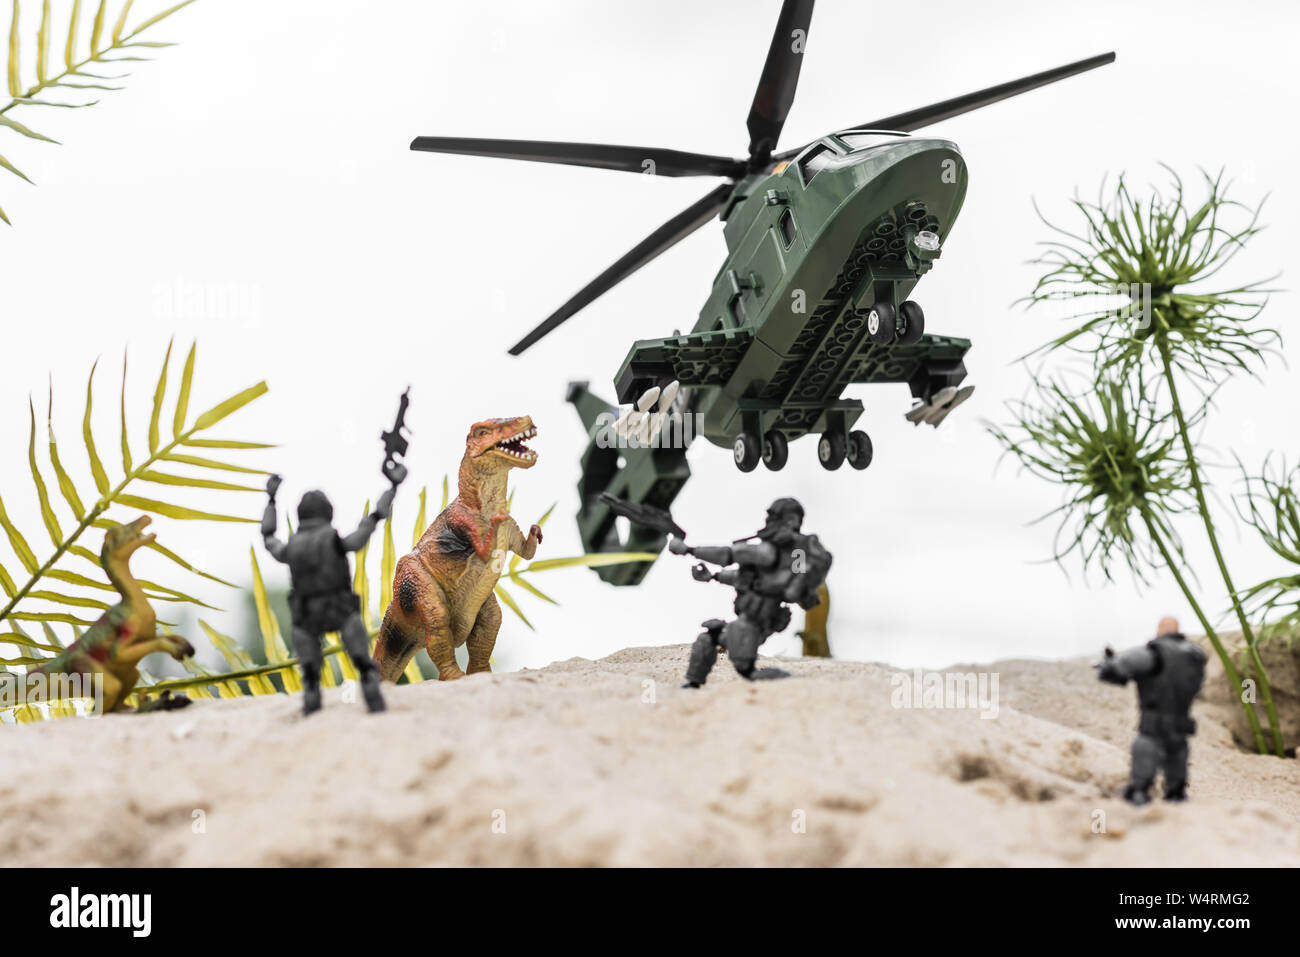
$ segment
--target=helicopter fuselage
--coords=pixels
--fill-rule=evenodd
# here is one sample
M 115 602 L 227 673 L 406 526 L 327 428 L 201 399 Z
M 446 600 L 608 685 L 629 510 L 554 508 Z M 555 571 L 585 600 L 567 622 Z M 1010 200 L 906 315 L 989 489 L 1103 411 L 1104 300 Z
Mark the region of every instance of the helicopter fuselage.
M 721 215 L 728 252 L 692 333 L 732 331 L 744 354 L 723 381 L 693 389 L 690 409 L 698 415 L 697 431 L 719 446 L 730 446 L 740 431 L 778 429 L 789 438 L 833 428 L 846 430 L 861 413 L 861 403 L 840 399 L 846 386 L 862 380 L 861 361 L 888 362 L 889 345 L 875 345 L 868 341 L 866 316 L 871 305 L 883 301 L 897 308 L 936 259 L 965 198 L 967 177 L 961 153 L 951 141 L 884 131 L 845 131 L 818 139 L 791 159 L 740 180 Z M 628 364 L 647 340 L 635 344 L 616 380 L 621 401 L 628 402 L 646 383 Z M 919 248 L 914 239 L 924 230 L 939 238 L 934 250 Z

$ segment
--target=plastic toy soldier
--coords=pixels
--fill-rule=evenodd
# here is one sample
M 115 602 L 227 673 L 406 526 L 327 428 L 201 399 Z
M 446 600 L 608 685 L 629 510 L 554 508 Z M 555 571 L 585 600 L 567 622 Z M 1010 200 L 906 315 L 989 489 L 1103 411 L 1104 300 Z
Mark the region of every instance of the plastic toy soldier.
M 345 650 L 358 672 L 366 706 L 371 713 L 385 710 L 378 671 L 371 656 L 368 635 L 360 616 L 360 600 L 353 590 L 348 554 L 363 549 L 379 522 L 388 518 L 397 486 L 405 479 L 408 470 L 393 457 L 406 451 L 407 440 L 400 434 L 408 399 L 404 393 L 394 430 L 383 434 L 387 451 L 382 470 L 391 487 L 382 493 L 375 507 L 349 535 L 341 535 L 332 527 L 333 507 L 323 492 L 314 489 L 303 496 L 298 507 L 298 526 L 284 543 L 275 537 L 277 517 L 276 494 L 282 478 L 273 474 L 266 485 L 269 499 L 261 525 L 265 546 L 274 559 L 289 566 L 292 585 L 289 600 L 293 629 L 293 642 L 299 661 L 304 688 L 303 711 L 307 716 L 321 708 L 322 637 L 329 632 L 339 632 Z
M 755 535 L 726 546 L 689 546 L 678 536 L 669 542 L 669 551 L 701 559 L 691 570 L 697 581 L 716 581 L 734 588 L 737 593 L 734 605 L 737 618 L 729 623 L 716 618 L 703 622 L 704 628 L 692 647 L 684 687 L 697 688 L 704 684 L 717 656 L 719 646 L 725 649 L 736 671 L 748 680 L 785 677 L 788 673 L 776 668 L 755 669 L 758 649 L 768 637 L 787 628 L 792 616 L 786 603 L 796 603 L 806 610 L 819 604 L 818 592 L 833 559 L 816 536 L 801 532 L 804 509 L 794 498 L 781 498 L 768 507 L 766 525 Z M 705 565 L 731 566 L 712 571 Z
M 1140 715 L 1139 732 L 1132 746 L 1132 763 L 1130 781 L 1124 793 L 1125 798 L 1137 806 L 1151 801 L 1149 790 L 1159 770 L 1164 772 L 1164 799 L 1169 800 L 1186 800 L 1188 748 L 1187 737 L 1195 733 L 1195 723 L 1190 714 L 1191 705 L 1203 682 L 1206 662 L 1206 654 L 1181 634 L 1177 620 L 1166 616 L 1159 624 L 1157 637 L 1143 646 L 1129 650 L 1118 656 L 1108 647 L 1105 659 L 1096 666 L 1100 680 L 1120 685 L 1136 680 Z

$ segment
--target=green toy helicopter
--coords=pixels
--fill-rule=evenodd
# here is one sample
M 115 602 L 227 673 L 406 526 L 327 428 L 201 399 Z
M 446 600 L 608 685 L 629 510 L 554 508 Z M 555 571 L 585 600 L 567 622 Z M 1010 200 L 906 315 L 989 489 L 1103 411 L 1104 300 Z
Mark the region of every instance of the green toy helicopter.
M 517 356 L 629 275 L 714 218 L 721 220 L 728 254 L 691 332 L 635 342 L 614 379 L 618 401 L 634 407 L 621 415 L 581 383 L 571 383 L 568 393 L 591 437 L 582 461 L 580 532 L 587 551 L 659 551 L 667 540 L 659 530 L 635 524 L 620 530 L 617 515 L 600 495 L 666 510 L 690 476 L 684 450 L 698 435 L 731 450 L 738 469 L 783 468 L 791 439 L 818 433 L 817 458 L 826 469 L 868 467 L 873 455 L 871 439 L 853 426 L 864 409 L 860 401 L 841 397 L 851 384 L 906 383 L 914 397 L 908 420 L 936 427 L 974 391 L 962 386 L 969 340 L 926 334 L 924 311 L 909 295 L 939 257 L 965 197 L 968 177 L 960 151 L 950 140 L 910 135 L 915 130 L 1115 61 L 1111 52 L 824 136 L 793 150 L 774 151 L 793 101 L 814 5 L 813 0 L 784 0 L 747 121 L 748 158 L 619 145 L 421 136 L 410 149 L 566 164 L 669 176 L 720 176 L 728 180 L 664 224 L 592 281 L 508 350 Z M 613 584 L 637 584 L 651 563 L 598 567 L 600 576 Z

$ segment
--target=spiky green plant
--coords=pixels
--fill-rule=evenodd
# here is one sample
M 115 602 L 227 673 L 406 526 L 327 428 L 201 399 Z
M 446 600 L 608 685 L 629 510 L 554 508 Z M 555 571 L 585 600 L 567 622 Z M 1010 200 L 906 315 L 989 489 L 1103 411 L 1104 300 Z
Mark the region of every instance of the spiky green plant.
M 50 143 L 57 142 L 16 120 L 12 114 L 17 108 L 45 107 L 80 108 L 94 105 L 98 100 L 75 102 L 42 99 L 40 94 L 61 91 L 75 91 L 73 98 L 83 100 L 87 91 L 115 91 L 123 88 L 109 84 L 123 79 L 130 74 L 105 75 L 87 70 L 93 66 L 144 61 L 149 59 L 131 51 L 166 47 L 174 44 L 139 39 L 143 32 L 195 1 L 186 0 L 149 17 L 132 29 L 128 29 L 128 20 L 134 0 L 125 0 L 114 18 L 108 0 L 101 0 L 95 9 L 87 45 L 82 45 L 80 26 L 83 9 L 81 0 L 73 0 L 63 44 L 63 65 L 61 70 L 50 63 L 55 31 L 50 0 L 42 0 L 39 28 L 34 31 L 35 53 L 30 82 L 25 78 L 20 0 L 12 0 L 12 14 L 8 42 L 7 87 L 11 100 L 0 108 L 0 126 L 30 139 Z M 30 183 L 29 177 L 1 154 L 0 167 Z M 1 206 L 0 220 L 11 223 Z
M 1300 636 L 1300 466 L 1289 470 L 1284 462 L 1275 470 L 1267 459 L 1260 474 L 1253 476 L 1244 473 L 1245 489 L 1237 499 L 1244 519 L 1254 528 L 1271 551 L 1297 571 L 1292 574 L 1267 579 L 1246 590 L 1242 599 L 1259 618 L 1281 611 L 1282 616 L 1261 627 L 1261 638 L 1283 638 L 1290 642 Z
M 1011 404 L 1013 423 L 1005 428 L 991 427 L 995 439 L 1030 472 L 1063 488 L 1066 501 L 1042 518 L 1059 517 L 1054 553 L 1057 563 L 1076 555 L 1086 569 L 1096 567 L 1110 580 L 1115 565 L 1126 566 L 1139 581 L 1146 581 L 1148 571 L 1162 569 L 1171 574 L 1194 611 L 1234 687 L 1242 687 L 1241 676 L 1188 581 L 1183 548 L 1174 525 L 1175 516 L 1195 509 L 1194 499 L 1186 492 L 1187 462 L 1178 454 L 1179 438 L 1171 413 L 1160 413 L 1148 397 L 1140 377 L 1127 381 L 1104 377 L 1080 395 L 1055 381 L 1035 385 L 1035 397 Z M 1263 732 L 1252 707 L 1245 700 L 1240 701 L 1260 752 L 1267 751 Z
M 1220 283 L 1220 274 L 1258 233 L 1261 205 L 1251 208 L 1229 198 L 1223 175 L 1203 174 L 1206 196 L 1194 210 L 1186 204 L 1182 180 L 1169 167 L 1173 186 L 1167 194 L 1154 186 L 1145 202 L 1133 194 L 1122 176 L 1109 193 L 1103 181 L 1097 202 L 1072 201 L 1080 220 L 1077 232 L 1043 220 L 1060 238 L 1043 243 L 1045 250 L 1034 262 L 1047 268 L 1027 300 L 1030 307 L 1056 300 L 1093 300 L 1095 305 L 1068 317 L 1072 328 L 1043 346 L 1044 351 L 1067 348 L 1090 356 L 1097 375 L 1133 378 L 1155 368 L 1178 436 L 1198 515 L 1244 639 L 1269 722 L 1274 754 L 1283 755 L 1283 740 L 1268 676 L 1257 648 L 1257 638 L 1225 559 L 1207 492 L 1208 483 L 1191 427 L 1208 405 L 1210 395 L 1235 373 L 1256 374 L 1281 337 L 1258 321 L 1270 292 L 1267 279 L 1240 284 Z M 1200 391 L 1200 404 L 1187 406 L 1181 388 L 1188 383 Z M 1096 297 L 1109 296 L 1127 301 L 1117 310 Z
M 1069 347 L 1091 356 L 1100 367 L 1127 373 L 1136 365 L 1150 361 L 1164 372 L 1167 366 L 1211 384 L 1234 371 L 1254 372 L 1281 341 L 1276 330 L 1255 324 L 1266 304 L 1271 278 L 1238 285 L 1219 285 L 1212 281 L 1263 228 L 1259 223 L 1262 202 L 1253 209 L 1226 196 L 1230 183 L 1203 173 L 1207 196 L 1195 210 L 1187 208 L 1182 180 L 1166 166 L 1173 181 L 1168 195 L 1153 186 L 1145 203 L 1134 195 L 1122 175 L 1110 190 L 1103 179 L 1096 203 L 1074 198 L 1071 203 L 1080 220 L 1077 232 L 1057 225 L 1040 213 L 1041 221 L 1062 238 L 1043 242 L 1044 252 L 1031 262 L 1047 268 L 1024 301 L 1029 306 L 1062 301 L 1081 303 L 1083 308 L 1067 317 L 1071 328 L 1048 343 L 1040 352 Z

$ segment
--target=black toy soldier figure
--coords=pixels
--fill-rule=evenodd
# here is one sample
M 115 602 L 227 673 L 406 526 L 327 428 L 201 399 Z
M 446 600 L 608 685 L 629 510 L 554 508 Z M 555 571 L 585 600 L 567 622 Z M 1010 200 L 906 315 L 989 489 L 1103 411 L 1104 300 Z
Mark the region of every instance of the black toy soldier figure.
M 684 687 L 698 688 L 704 683 L 717 657 L 718 646 L 724 648 L 737 672 L 748 679 L 785 677 L 787 673 L 776 668 L 755 669 L 758 648 L 771 635 L 787 628 L 792 615 L 785 603 L 796 603 L 806 610 L 819 604 L 818 592 L 833 559 L 816 536 L 800 532 L 805 510 L 794 498 L 781 498 L 768 507 L 766 524 L 756 535 L 727 546 L 689 546 L 680 538 L 672 538 L 668 549 L 675 554 L 689 554 L 702 561 L 691 569 L 696 581 L 717 581 L 736 589 L 734 608 L 738 618 L 728 623 L 716 618 L 703 622 L 704 628 L 692 647 Z M 726 567 L 714 573 L 703 563 Z
M 387 451 L 382 470 L 391 487 L 381 494 L 374 510 L 364 517 L 355 531 L 343 537 L 332 527 L 333 507 L 322 491 L 308 491 L 298 505 L 298 526 L 284 543 L 275 537 L 277 514 L 275 497 L 282 478 L 273 474 L 267 484 L 269 499 L 261 525 L 265 546 L 274 559 L 289 566 L 292 585 L 289 600 L 293 629 L 293 642 L 300 666 L 304 688 L 303 714 L 308 715 L 321 708 L 320 678 L 323 666 L 322 639 L 327 632 L 339 632 L 345 650 L 358 671 L 366 706 L 371 713 L 385 710 L 377 667 L 372 659 L 368 636 L 360 615 L 360 601 L 355 592 L 348 554 L 363 549 L 380 521 L 388 518 L 397 486 L 405 479 L 408 470 L 394 458 L 406 452 L 408 442 L 401 432 L 408 401 L 404 393 L 394 430 L 382 434 Z
M 1130 680 L 1136 681 L 1140 714 L 1139 732 L 1132 746 L 1132 762 L 1130 782 L 1124 793 L 1125 798 L 1137 806 L 1150 802 L 1150 789 L 1158 771 L 1164 770 L 1164 799 L 1181 801 L 1186 799 L 1188 748 L 1187 737 L 1195 733 L 1195 723 L 1190 714 L 1191 705 L 1203 682 L 1206 662 L 1206 654 L 1181 634 L 1177 620 L 1166 616 L 1159 624 L 1157 637 L 1143 646 L 1129 650 L 1118 657 L 1107 647 L 1105 659 L 1097 665 L 1099 679 L 1122 686 Z

